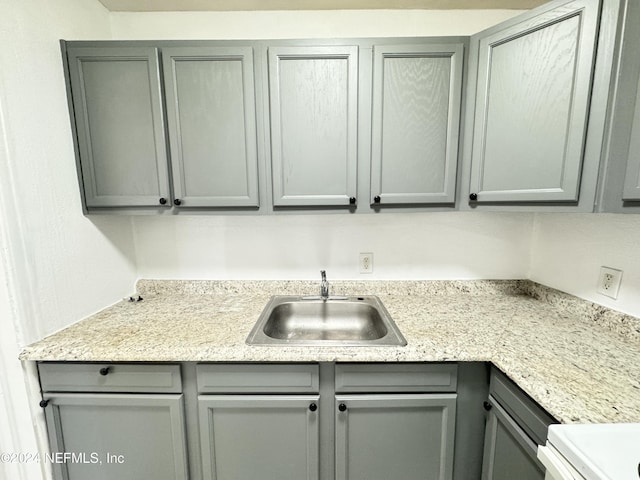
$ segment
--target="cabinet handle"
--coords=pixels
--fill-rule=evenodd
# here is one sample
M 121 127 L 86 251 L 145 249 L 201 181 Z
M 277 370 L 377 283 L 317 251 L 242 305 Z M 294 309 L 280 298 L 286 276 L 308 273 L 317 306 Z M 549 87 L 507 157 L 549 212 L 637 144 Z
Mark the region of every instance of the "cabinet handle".
M 343 403 L 339 404 L 338 408 L 340 412 L 343 412 L 347 410 L 347 406 Z
M 182 202 L 181 201 L 180 199 L 176 198 L 173 203 L 175 204 L 173 205 L 180 206 Z
M 493 407 L 492 406 L 489 402 L 485 401 L 483 403 L 483 407 L 486 411 L 490 411 Z
M 350 197 L 349 200 L 350 205 L 355 205 L 356 203 L 356 197 Z
M 46 408 L 48 406 L 49 402 L 49 400 L 42 400 L 39 402 L 39 406 L 42 408 Z
M 380 204 L 381 202 L 381 197 L 378 195 L 377 194 L 374 198 L 374 203 L 376 204 Z
M 477 193 L 471 193 L 469 196 L 470 200 L 473 201 L 477 201 L 478 197 Z
M 315 412 L 317 409 L 318 408 L 316 404 L 315 403 L 311 403 L 309 406 L 309 410 L 313 412 Z
M 167 199 L 163 197 L 162 196 L 159 200 L 159 202 L 161 205 L 165 205 L 167 203 Z
M 110 371 L 110 367 L 104 367 L 99 370 L 100 375 L 104 376 L 108 375 Z

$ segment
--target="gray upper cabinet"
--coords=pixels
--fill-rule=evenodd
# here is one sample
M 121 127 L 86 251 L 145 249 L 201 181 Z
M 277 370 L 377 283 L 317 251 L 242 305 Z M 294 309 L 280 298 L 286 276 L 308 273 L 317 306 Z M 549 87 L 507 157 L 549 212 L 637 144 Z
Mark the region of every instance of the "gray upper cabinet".
M 358 46 L 276 46 L 268 48 L 272 184 L 274 206 L 348 206 L 356 202 L 357 174 Z
M 470 180 L 470 199 L 475 202 L 552 202 L 557 203 L 578 201 L 588 120 L 596 37 L 598 32 L 599 4 L 598 0 L 576 0 L 543 7 L 517 23 L 509 22 L 481 33 L 471 39 L 476 44 L 478 64 Z
M 185 207 L 258 207 L 258 168 L 253 51 L 251 47 L 175 47 L 162 49 L 167 110 L 175 203 Z
M 374 47 L 371 179 L 371 203 L 383 205 L 390 204 L 418 204 L 451 203 L 455 202 L 456 171 L 458 155 L 458 138 L 462 89 L 463 44 L 388 45 Z
M 605 166 L 603 170 L 603 179 L 600 186 L 599 211 L 640 213 L 640 58 L 638 54 L 638 45 L 640 45 L 640 4 L 636 1 L 621 1 L 620 16 L 622 28 L 617 39 L 617 47 L 613 56 L 616 61 L 613 73 L 614 82 L 611 89 L 611 105 L 609 129 L 603 155 Z
M 87 207 L 136 207 L 159 206 L 161 197 L 167 204 L 170 193 L 163 120 L 157 49 L 148 47 L 102 47 L 98 48 L 70 46 L 67 50 L 71 91 L 74 109 L 82 182 Z
M 627 159 L 627 165 L 623 193 L 623 201 L 640 201 L 640 75 L 639 82 L 636 86 L 637 92 L 636 91 L 634 114 L 630 139 L 629 152 Z

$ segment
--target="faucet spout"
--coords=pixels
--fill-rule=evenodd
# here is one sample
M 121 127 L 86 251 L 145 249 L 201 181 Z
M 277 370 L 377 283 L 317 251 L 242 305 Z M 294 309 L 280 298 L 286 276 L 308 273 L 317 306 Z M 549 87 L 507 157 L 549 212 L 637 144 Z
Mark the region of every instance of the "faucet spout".
M 326 277 L 326 273 L 325 269 L 320 271 L 321 275 L 320 295 L 322 299 L 322 300 L 326 301 L 328 299 L 329 295 L 329 283 Z

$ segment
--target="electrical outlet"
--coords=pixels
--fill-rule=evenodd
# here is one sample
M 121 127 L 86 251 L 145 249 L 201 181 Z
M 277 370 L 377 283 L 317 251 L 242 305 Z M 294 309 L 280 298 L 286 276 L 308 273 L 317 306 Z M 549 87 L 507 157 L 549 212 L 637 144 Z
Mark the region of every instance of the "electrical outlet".
M 597 288 L 597 293 L 607 296 L 614 299 L 617 299 L 623 272 L 620 270 L 602 266 L 600 272 Z
M 368 274 L 373 272 L 373 253 L 360 253 L 360 274 Z

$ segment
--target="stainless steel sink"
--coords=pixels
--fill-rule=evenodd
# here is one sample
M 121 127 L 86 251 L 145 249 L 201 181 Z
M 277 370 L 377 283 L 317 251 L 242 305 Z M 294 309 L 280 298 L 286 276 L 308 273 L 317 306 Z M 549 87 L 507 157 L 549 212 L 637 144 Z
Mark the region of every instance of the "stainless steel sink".
M 403 346 L 407 343 L 380 300 L 374 296 L 332 297 L 325 299 L 318 297 L 284 296 L 274 296 L 267 304 L 247 339 L 248 345 L 370 346 L 383 345 Z

